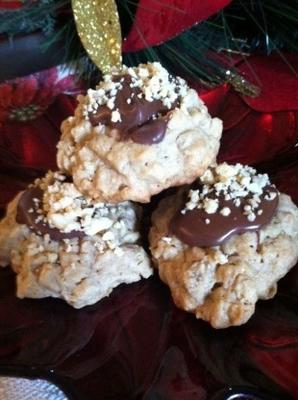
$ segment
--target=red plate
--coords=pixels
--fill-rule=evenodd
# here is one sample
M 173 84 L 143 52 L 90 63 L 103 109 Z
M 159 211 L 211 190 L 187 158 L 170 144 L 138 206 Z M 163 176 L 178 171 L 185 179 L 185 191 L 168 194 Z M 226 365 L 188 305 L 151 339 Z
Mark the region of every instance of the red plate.
M 280 283 L 278 294 L 272 301 L 258 302 L 255 314 L 245 326 L 214 331 L 209 325 L 178 309 L 172 303 L 169 291 L 156 277 L 130 285 L 123 285 L 113 291 L 112 295 L 95 305 L 79 310 L 73 309 L 62 301 L 53 299 L 35 300 L 18 300 L 15 296 L 14 274 L 8 269 L 0 270 L 0 371 L 25 376 L 42 376 L 57 382 L 73 399 L 108 400 L 138 399 L 151 400 L 175 400 L 236 399 L 283 399 L 298 398 L 298 378 L 297 374 L 298 356 L 298 270 L 296 266 Z M 298 204 L 298 157 L 296 112 L 287 110 L 267 114 L 244 107 L 250 107 L 234 94 L 228 99 L 235 110 L 232 114 L 225 106 L 216 111 L 225 118 L 225 130 L 220 158 L 232 161 L 257 162 L 262 170 L 271 173 L 280 189 L 292 195 Z M 26 128 L 30 135 L 7 126 L 0 134 L 1 167 L 0 184 L 2 188 L 0 201 L 2 205 L 27 182 L 49 167 L 53 162 L 41 144 L 46 143 L 52 138 L 51 150 L 57 139 L 58 122 L 53 123 L 53 108 L 38 123 Z M 63 104 L 61 98 L 56 105 L 60 111 Z M 46 128 L 47 135 L 40 129 L 43 123 Z M 43 153 L 45 162 L 39 164 Z M 49 136 L 51 124 L 54 133 Z M 236 397 L 237 391 L 243 394 Z

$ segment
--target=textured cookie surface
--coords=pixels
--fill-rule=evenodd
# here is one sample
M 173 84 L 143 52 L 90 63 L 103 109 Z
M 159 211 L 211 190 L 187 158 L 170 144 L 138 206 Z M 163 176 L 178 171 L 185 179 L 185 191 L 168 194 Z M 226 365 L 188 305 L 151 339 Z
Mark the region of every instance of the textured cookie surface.
M 21 195 L 19 194 L 9 203 L 6 212 L 6 216 L 0 222 L 0 266 L 4 267 L 10 264 L 11 258 L 11 254 L 12 250 L 17 248 L 22 240 L 28 235 L 29 229 L 24 225 L 20 225 L 16 223 L 16 218 L 17 204 Z
M 32 232 L 25 241 L 21 242 L 18 249 L 12 252 L 12 267 L 17 275 L 17 296 L 21 298 L 27 297 L 32 298 L 55 297 L 63 299 L 73 307 L 78 308 L 93 304 L 110 294 L 114 288 L 123 283 L 131 283 L 150 276 L 152 272 L 149 259 L 142 247 L 136 244 L 124 243 L 115 250 L 107 248 L 103 251 L 97 240 L 96 236 L 90 237 L 70 239 L 59 242 L 49 240 L 49 237 L 40 237 Z
M 153 215 L 152 227 L 150 233 L 150 244 L 152 254 L 161 278 L 170 288 L 174 302 L 178 307 L 195 314 L 197 318 L 206 319 L 214 328 L 222 328 L 245 323 L 254 313 L 256 303 L 258 299 L 269 299 L 275 295 L 277 288 L 277 281 L 283 277 L 298 261 L 298 210 L 288 195 L 280 194 L 278 206 L 275 215 L 269 223 L 257 232 L 253 231 L 234 235 L 219 246 L 207 247 L 189 246 L 180 240 L 169 231 L 170 222 L 177 211 L 177 196 L 173 196 L 162 201 Z
M 61 170 L 71 175 L 77 188 L 84 193 L 100 201 L 113 203 L 126 200 L 145 202 L 150 201 L 150 197 L 166 188 L 192 182 L 196 177 L 202 175 L 208 166 L 214 162 L 218 151 L 222 128 L 222 122 L 216 118 L 211 118 L 205 106 L 194 90 L 189 88 L 183 80 L 178 78 L 173 81 L 167 72 L 158 63 L 154 63 L 124 70 L 125 74 L 130 76 L 140 92 L 140 99 L 148 102 L 159 101 L 163 110 L 163 117 L 159 113 L 152 115 L 151 121 L 154 125 L 161 117 L 167 121 L 166 131 L 161 141 L 150 144 L 137 143 L 129 137 L 124 140 L 118 133 L 122 130 L 108 124 L 99 123 L 94 125 L 91 118 L 104 103 L 106 108 L 115 106 L 109 103 L 117 89 L 109 86 L 112 78 L 108 76 L 96 91 L 89 90 L 87 97 L 81 97 L 74 117 L 71 117 L 62 124 L 62 136 L 58 146 L 57 162 Z M 125 122 L 130 110 L 121 115 L 116 108 L 111 114 L 111 121 Z
M 48 173 L 45 178 L 37 182 L 36 186 L 44 189 L 43 199 L 34 199 L 38 206 L 37 222 L 31 217 L 32 226 L 15 222 L 19 213 L 22 196 L 21 194 L 9 204 L 7 214 L 0 224 L 0 236 L 1 264 L 6 265 L 10 263 L 17 276 L 17 297 L 39 298 L 51 296 L 63 299 L 75 308 L 79 308 L 96 302 L 104 297 L 109 295 L 114 288 L 122 283 L 131 283 L 150 276 L 152 272 L 149 259 L 146 253 L 139 244 L 138 221 L 139 208 L 129 202 L 113 205 L 95 203 L 82 197 L 70 182 L 64 182 L 64 175 Z M 53 229 L 56 236 L 58 228 L 62 230 L 59 240 L 52 237 Z M 74 232 L 81 233 L 80 237 L 66 236 Z M 46 230 L 38 233 L 35 227 Z M 23 197 L 26 206 L 28 202 L 28 197 Z M 29 215 L 35 215 L 33 210 L 28 210 Z

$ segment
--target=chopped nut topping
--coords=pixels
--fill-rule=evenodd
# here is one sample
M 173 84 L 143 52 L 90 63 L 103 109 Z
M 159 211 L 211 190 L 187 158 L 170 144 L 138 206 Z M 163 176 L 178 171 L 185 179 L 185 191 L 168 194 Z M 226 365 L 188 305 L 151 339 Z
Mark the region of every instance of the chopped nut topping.
M 231 214 L 231 209 L 229 207 L 225 207 L 220 210 L 220 214 L 224 216 L 227 216 Z
M 114 111 L 113 110 L 111 117 L 111 121 L 115 123 L 117 122 L 121 122 L 121 116 L 118 110 Z
M 256 215 L 253 213 L 249 213 L 247 216 L 248 221 L 252 222 L 256 219 Z
M 186 83 L 183 79 L 178 77 L 174 78 L 158 62 L 142 64 L 136 67 L 128 67 L 124 66 L 121 71 L 115 70 L 110 74 L 105 75 L 95 90 L 89 89 L 86 97 L 84 101 L 83 114 L 87 120 L 89 113 L 95 113 L 99 106 L 106 105 L 110 110 L 114 110 L 117 92 L 122 88 L 123 78 L 116 82 L 112 79 L 116 76 L 129 75 L 131 79 L 130 87 L 140 89 L 141 92 L 136 97 L 143 98 L 150 102 L 156 100 L 160 100 L 169 110 L 174 102 L 185 95 L 189 89 Z M 112 122 L 120 121 L 118 116 L 114 116 L 115 120 L 112 119 Z M 127 99 L 127 104 L 131 104 L 131 99 Z
M 73 183 L 66 181 L 66 177 L 59 172 L 50 172 L 43 178 L 35 181 L 35 185 L 40 187 L 44 193 L 41 199 L 34 198 L 34 210 L 37 215 L 34 222 L 46 225 L 51 229 L 56 228 L 63 233 L 68 233 L 73 231 L 82 232 L 90 236 L 96 235 L 100 243 L 100 247 L 114 249 L 127 237 L 127 241 L 134 243 L 137 239 L 135 233 L 136 211 L 130 202 L 125 202 L 117 204 L 109 204 L 97 202 L 88 197 L 83 196 L 77 189 Z M 67 239 L 65 239 L 67 249 Z
M 232 213 L 230 207 L 224 207 L 219 210 L 219 199 L 221 198 L 227 201 L 232 201 L 235 206 L 240 207 L 243 203 L 243 214 L 245 214 L 250 222 L 255 221 L 256 215 L 262 215 L 262 210 L 258 210 L 261 203 L 261 197 L 264 193 L 264 188 L 271 184 L 267 174 L 258 174 L 254 168 L 240 164 L 230 165 L 223 163 L 214 167 L 210 167 L 199 180 L 202 185 L 200 189 L 194 190 L 190 190 L 188 194 L 188 201 L 181 213 L 184 214 L 189 210 L 202 209 L 208 214 L 213 214 L 217 212 L 226 217 Z M 277 195 L 274 191 L 264 194 L 264 198 L 269 201 L 273 200 Z
M 203 207 L 205 211 L 209 214 L 212 214 L 216 212 L 218 208 L 219 204 L 218 203 L 218 199 L 213 199 L 205 198 L 203 203 Z
M 172 239 L 171 237 L 162 237 L 162 240 L 167 243 L 171 243 Z

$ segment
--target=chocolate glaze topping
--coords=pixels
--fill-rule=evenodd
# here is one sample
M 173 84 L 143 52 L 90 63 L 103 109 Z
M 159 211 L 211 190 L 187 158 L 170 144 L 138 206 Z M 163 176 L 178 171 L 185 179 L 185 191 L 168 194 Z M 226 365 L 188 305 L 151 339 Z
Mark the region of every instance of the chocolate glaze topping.
M 84 232 L 80 231 L 72 231 L 68 233 L 61 232 L 58 228 L 51 228 L 47 222 L 37 219 L 43 214 L 39 214 L 37 211 L 40 207 L 41 201 L 42 203 L 43 192 L 40 187 L 36 186 L 37 187 L 28 188 L 22 195 L 18 203 L 17 209 L 16 222 L 20 224 L 25 224 L 33 231 L 37 234 L 43 235 L 48 234 L 52 240 L 58 241 L 64 239 L 68 239 L 76 237 L 82 237 L 87 235 Z M 39 201 L 34 201 L 35 198 Z
M 100 123 L 111 127 L 119 131 L 121 140 L 125 140 L 132 139 L 134 142 L 142 144 L 153 144 L 161 142 L 163 140 L 166 130 L 169 117 L 169 112 L 179 105 L 177 101 L 173 103 L 170 109 L 163 104 L 161 100 L 147 101 L 144 97 L 139 98 L 138 95 L 142 93 L 139 87 L 131 87 L 131 77 L 128 75 L 115 77 L 113 81 L 121 81 L 122 88 L 117 91 L 115 102 L 115 110 L 119 111 L 121 117 L 121 121 L 115 122 L 111 121 L 113 111 L 105 105 L 99 106 L 95 113 L 89 112 L 88 116 L 92 125 L 96 126 Z
M 228 207 L 231 212 L 228 216 L 224 216 L 217 212 L 209 214 L 203 209 L 186 210 L 185 214 L 181 214 L 182 207 L 177 211 L 170 223 L 170 231 L 183 242 L 190 246 L 211 247 L 220 245 L 233 235 L 245 233 L 247 231 L 258 231 L 264 226 L 269 223 L 275 213 L 278 203 L 278 190 L 271 185 L 264 188 L 263 194 L 260 195 L 261 201 L 258 210 L 262 210 L 261 214 L 256 213 L 256 219 L 250 222 L 245 214 L 244 216 L 243 203 L 238 207 L 235 206 L 232 200 L 226 200 L 222 197 L 219 197 L 219 208 Z M 272 200 L 266 200 L 265 195 L 271 192 L 276 193 L 276 197 Z M 207 225 L 206 220 L 210 221 Z

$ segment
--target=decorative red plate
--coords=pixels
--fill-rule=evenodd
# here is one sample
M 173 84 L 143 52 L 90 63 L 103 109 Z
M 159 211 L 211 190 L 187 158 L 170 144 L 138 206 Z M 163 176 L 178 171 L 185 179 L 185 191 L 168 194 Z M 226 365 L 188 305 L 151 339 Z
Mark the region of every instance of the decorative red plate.
M 53 299 L 35 300 L 18 300 L 15 296 L 14 274 L 8 269 L 0 270 L 0 374 L 11 374 L 20 376 L 43 377 L 58 383 L 71 399 L 104 400 L 142 399 L 147 400 L 264 399 L 298 399 L 298 270 L 296 266 L 280 283 L 278 294 L 273 300 L 258 302 L 255 314 L 245 326 L 214 331 L 209 325 L 178 309 L 173 305 L 169 291 L 156 277 L 130 285 L 124 285 L 114 290 L 110 297 L 93 306 L 78 310 L 73 309 L 62 301 Z M 290 110 L 263 113 L 255 110 L 237 95 L 224 88 L 224 101 L 218 102 L 214 110 L 225 119 L 225 129 L 220 159 L 257 163 L 258 168 L 271 174 L 279 189 L 290 194 L 298 205 L 298 174 L 297 113 Z M 52 140 L 51 150 L 58 139 L 52 117 L 56 110 L 52 108 L 45 117 L 41 117 L 36 125 L 18 130 L 2 129 L 0 139 L 1 163 L 0 184 L 2 188 L 0 201 L 3 206 L 27 181 L 43 173 L 34 162 L 37 155 L 45 155 L 43 169 L 47 169 L 51 164 L 42 144 Z M 60 111 L 64 107 L 61 98 L 56 104 Z M 50 124 L 54 135 L 48 136 Z M 46 138 L 43 130 L 42 126 L 46 126 Z
M 262 398 L 285 399 L 297 395 L 298 324 L 297 307 L 297 268 L 281 284 L 278 296 L 273 300 L 259 303 L 254 317 L 243 327 L 217 331 L 190 315 L 178 310 L 173 306 L 168 289 L 156 278 L 130 285 L 124 285 L 115 290 L 111 296 L 95 305 L 81 310 L 75 310 L 59 300 L 17 300 L 14 295 L 14 275 L 6 269 L 1 271 L 0 334 L 0 371 L 22 376 L 45 377 L 59 384 L 72 399 L 157 399 L 175 399 L 196 400 L 216 398 L 227 399 L 231 394 L 228 389 L 246 393 L 254 392 Z M 250 397 L 236 397 L 243 399 Z

